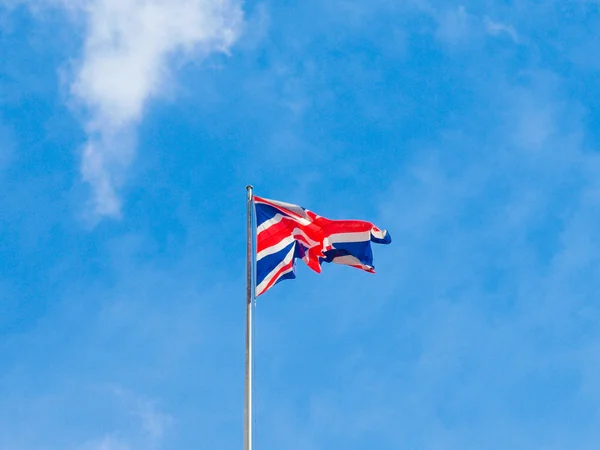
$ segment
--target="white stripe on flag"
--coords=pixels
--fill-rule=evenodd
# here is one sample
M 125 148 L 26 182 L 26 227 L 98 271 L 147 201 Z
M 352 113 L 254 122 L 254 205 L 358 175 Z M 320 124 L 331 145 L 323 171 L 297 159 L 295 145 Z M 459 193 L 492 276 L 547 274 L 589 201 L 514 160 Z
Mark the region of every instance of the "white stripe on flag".
M 268 199 L 264 198 L 265 204 L 272 203 L 272 206 L 280 207 L 289 211 L 306 219 L 308 216 L 304 208 L 300 207 L 300 206 L 284 202 Z
M 256 257 L 257 261 L 264 257 L 277 252 L 281 250 L 287 246 L 291 243 L 295 241 L 294 236 L 290 235 L 280 241 L 276 244 L 266 248 L 259 252 Z
M 278 213 L 273 218 L 268 220 L 264 222 L 259 226 L 257 228 L 256 233 L 257 235 L 269 227 L 278 223 L 283 219 L 282 215 Z
M 325 244 L 332 244 L 340 242 L 366 242 L 370 241 L 371 231 L 367 231 L 361 232 L 356 232 L 342 233 L 332 234 L 324 239 Z

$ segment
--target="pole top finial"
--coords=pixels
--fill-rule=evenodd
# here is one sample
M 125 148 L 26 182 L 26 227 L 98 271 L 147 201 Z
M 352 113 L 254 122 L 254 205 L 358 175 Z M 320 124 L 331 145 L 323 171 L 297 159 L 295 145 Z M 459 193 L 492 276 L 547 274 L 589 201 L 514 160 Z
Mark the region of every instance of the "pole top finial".
M 253 190 L 253 186 L 251 185 L 247 185 L 246 188 L 246 190 L 251 191 L 249 190 Z

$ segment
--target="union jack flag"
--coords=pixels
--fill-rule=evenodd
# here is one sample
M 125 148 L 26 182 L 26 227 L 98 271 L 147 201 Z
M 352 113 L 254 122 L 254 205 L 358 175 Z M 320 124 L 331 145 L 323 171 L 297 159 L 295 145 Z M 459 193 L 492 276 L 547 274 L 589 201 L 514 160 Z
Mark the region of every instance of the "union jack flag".
M 333 220 L 327 219 L 299 206 L 254 196 L 256 215 L 257 236 L 256 251 L 256 285 L 255 296 L 259 296 L 281 280 L 295 278 L 295 260 L 302 259 L 314 272 L 321 273 L 321 262 L 330 262 L 352 266 L 374 274 L 373 258 L 371 242 L 386 244 L 391 243 L 391 236 L 385 230 L 381 230 L 369 222 L 354 220 Z

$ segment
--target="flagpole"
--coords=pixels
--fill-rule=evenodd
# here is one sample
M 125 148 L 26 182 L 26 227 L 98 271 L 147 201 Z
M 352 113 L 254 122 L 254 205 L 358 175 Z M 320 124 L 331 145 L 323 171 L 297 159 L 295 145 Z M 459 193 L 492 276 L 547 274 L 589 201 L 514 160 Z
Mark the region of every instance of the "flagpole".
M 246 273 L 246 341 L 245 364 L 245 397 L 244 420 L 244 450 L 252 450 L 253 437 L 252 428 L 252 386 L 252 374 L 253 316 L 252 304 L 253 294 L 253 279 L 252 275 L 253 247 L 252 209 L 253 195 L 253 187 L 250 185 L 246 187 L 247 193 L 247 250 Z

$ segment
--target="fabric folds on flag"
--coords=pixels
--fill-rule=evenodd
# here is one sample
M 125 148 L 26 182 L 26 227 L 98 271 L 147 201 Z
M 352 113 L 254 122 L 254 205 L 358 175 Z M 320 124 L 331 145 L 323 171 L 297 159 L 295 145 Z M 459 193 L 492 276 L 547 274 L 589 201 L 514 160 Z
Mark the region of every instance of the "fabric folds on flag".
M 333 220 L 327 219 L 299 206 L 255 196 L 256 226 L 256 288 L 255 293 L 257 297 L 282 280 L 295 278 L 295 259 L 302 259 L 314 272 L 321 273 L 321 262 L 331 262 L 351 266 L 374 274 L 373 258 L 371 243 L 391 244 L 391 236 L 385 230 L 381 230 L 369 222 L 354 220 Z

